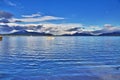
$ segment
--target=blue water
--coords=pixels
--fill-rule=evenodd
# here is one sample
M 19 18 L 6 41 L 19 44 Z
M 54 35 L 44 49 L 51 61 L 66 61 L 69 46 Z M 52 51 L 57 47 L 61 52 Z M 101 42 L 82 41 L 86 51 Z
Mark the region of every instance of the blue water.
M 10 36 L 12 37 L 5 36 L 1 42 L 0 40 L 0 80 L 120 80 L 120 37 L 41 37 L 21 36 L 16 37 Z

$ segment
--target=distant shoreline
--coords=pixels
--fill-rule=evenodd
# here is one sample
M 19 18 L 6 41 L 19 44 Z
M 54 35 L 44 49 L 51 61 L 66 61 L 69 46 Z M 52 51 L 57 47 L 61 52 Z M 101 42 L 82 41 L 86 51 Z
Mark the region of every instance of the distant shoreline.
M 43 36 L 56 37 L 63 37 L 64 36 L 69 37 L 72 36 L 70 37 L 76 36 L 80 37 L 78 36 L 85 36 L 83 35 L 2 35 L 0 34 L 2 36 Z M 95 37 L 106 36 L 111 37 L 109 36 L 119 37 L 120 35 L 84 35 L 88 37 L 91 36 Z

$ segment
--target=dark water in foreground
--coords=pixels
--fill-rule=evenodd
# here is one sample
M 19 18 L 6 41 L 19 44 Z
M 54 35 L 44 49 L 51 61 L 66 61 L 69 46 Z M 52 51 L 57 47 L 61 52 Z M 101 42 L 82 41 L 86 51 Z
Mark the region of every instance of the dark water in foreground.
M 22 37 L 4 37 L 3 41 L 0 41 L 0 80 L 120 80 L 120 37 L 31 37 L 23 36 L 25 37 L 20 36 Z

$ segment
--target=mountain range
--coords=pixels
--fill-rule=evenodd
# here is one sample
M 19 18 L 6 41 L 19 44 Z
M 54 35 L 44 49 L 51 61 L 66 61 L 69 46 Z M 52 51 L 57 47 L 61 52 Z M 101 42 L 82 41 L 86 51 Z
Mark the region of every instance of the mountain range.
M 56 32 L 52 30 L 54 29 L 51 30 L 51 28 L 47 29 L 44 29 L 45 28 L 39 25 L 39 26 L 24 27 L 18 26 L 11 27 L 7 25 L 0 25 L 0 35 L 26 35 L 41 36 L 120 36 L 120 28 L 116 27 L 104 27 L 103 29 L 90 31 L 79 30 L 79 28 L 74 28 L 66 30 L 66 31 L 70 33 L 64 33 L 60 35 L 56 35 L 50 32 L 51 31 Z M 71 32 L 75 31 L 74 32 L 74 33 Z M 43 32 L 42 30 L 43 30 L 44 30 Z M 45 30 L 47 30 L 46 32 Z

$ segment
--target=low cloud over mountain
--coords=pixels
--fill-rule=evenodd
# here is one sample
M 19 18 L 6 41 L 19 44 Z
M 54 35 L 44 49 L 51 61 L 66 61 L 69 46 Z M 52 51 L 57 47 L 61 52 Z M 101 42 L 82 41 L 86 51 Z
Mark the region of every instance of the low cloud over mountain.
M 104 26 L 103 28 L 96 30 L 93 29 L 92 31 L 92 29 L 88 30 L 86 26 L 86 28 L 80 24 L 52 24 L 48 23 L 44 24 L 22 24 L 8 23 L 4 23 L 6 24 L 1 23 L 0 26 L 0 34 L 11 34 L 11 33 L 13 34 L 17 32 L 27 31 L 26 32 L 25 34 L 24 32 L 24 35 L 28 32 L 44 33 L 49 34 L 56 35 L 60 35 L 75 36 L 82 36 L 80 35 L 85 36 L 95 35 L 93 36 L 105 35 L 109 34 L 114 35 L 113 33 L 118 34 L 116 35 L 120 35 L 120 29 L 119 27 L 109 26 Z M 23 34 L 22 32 L 21 34 Z
M 34 34 L 39 35 L 43 34 L 41 35 L 49 34 L 54 35 L 58 35 L 75 36 L 91 36 L 95 35 L 93 36 L 112 35 L 120 35 L 120 28 L 118 25 L 117 27 L 113 26 L 110 24 L 106 24 L 102 27 L 96 26 L 86 26 L 82 24 L 78 23 L 61 23 L 57 24 L 49 22 L 45 22 L 47 21 L 58 20 L 65 19 L 65 18 L 53 16 L 50 16 L 46 15 L 42 16 L 42 15 L 38 13 L 30 15 L 22 15 L 22 17 L 20 18 L 15 18 L 11 13 L 4 11 L 0 11 L 0 34 L 13 34 L 11 35 L 15 34 L 28 35 L 28 34 L 30 35 Z

